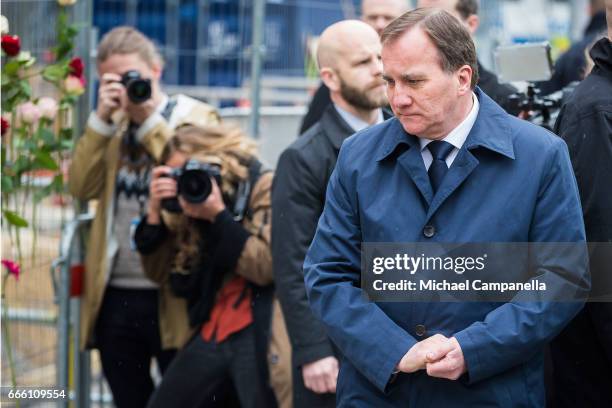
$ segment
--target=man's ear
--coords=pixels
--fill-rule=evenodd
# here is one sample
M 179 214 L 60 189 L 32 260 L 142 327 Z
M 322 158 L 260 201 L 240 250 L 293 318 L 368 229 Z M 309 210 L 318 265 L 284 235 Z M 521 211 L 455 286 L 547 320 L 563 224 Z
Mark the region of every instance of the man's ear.
M 339 91 L 340 87 L 340 83 L 339 76 L 333 68 L 329 67 L 325 67 L 320 70 L 320 77 L 323 82 L 330 90 L 335 92 Z
M 461 95 L 471 92 L 471 82 L 473 74 L 472 68 L 468 65 L 463 65 L 457 72 L 457 77 L 459 86 L 458 89 L 458 94 Z
M 474 14 L 471 14 L 465 21 L 465 23 L 471 35 L 475 34 L 479 26 L 479 19 L 478 15 Z

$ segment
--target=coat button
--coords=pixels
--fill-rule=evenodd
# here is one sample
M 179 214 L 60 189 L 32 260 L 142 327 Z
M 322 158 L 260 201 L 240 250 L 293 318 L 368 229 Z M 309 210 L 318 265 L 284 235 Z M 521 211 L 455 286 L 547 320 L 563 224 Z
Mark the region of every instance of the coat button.
M 415 326 L 415 334 L 419 337 L 423 337 L 426 333 L 426 328 L 424 325 L 420 324 L 419 324 Z
M 427 238 L 432 238 L 435 234 L 435 227 L 432 225 L 426 225 L 423 229 L 423 235 Z

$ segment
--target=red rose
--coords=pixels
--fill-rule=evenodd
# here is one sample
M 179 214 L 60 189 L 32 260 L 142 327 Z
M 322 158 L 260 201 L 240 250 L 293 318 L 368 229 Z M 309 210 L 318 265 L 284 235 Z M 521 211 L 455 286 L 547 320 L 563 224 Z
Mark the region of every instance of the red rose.
M 4 120 L 6 119 L 2 117 L 1 120 L 1 133 L 2 137 L 8 130 L 10 126 L 7 120 Z
M 82 77 L 84 68 L 83 61 L 78 57 L 73 57 L 69 64 L 70 72 L 71 75 L 78 77 Z
M 1 259 L 1 263 L 6 269 L 9 274 L 14 276 L 17 281 L 19 279 L 20 271 L 20 265 L 15 262 L 11 260 Z
M 11 35 L 5 34 L 7 35 L 2 35 L 1 40 L 1 47 L 4 52 L 9 56 L 15 56 L 19 54 L 20 48 L 20 38 L 16 35 Z

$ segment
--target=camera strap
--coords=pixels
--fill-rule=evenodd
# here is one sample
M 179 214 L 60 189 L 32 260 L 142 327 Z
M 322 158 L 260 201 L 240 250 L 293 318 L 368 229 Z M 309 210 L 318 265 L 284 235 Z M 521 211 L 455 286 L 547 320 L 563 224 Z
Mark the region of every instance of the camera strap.
M 262 170 L 262 164 L 258 159 L 253 159 L 249 165 L 249 175 L 248 179 L 243 181 L 238 185 L 235 202 L 233 210 L 234 220 L 237 221 L 242 221 L 245 216 L 250 219 L 252 216 L 252 211 L 249 205 L 251 194 L 254 187 L 262 174 L 271 170 Z
M 161 113 L 162 117 L 167 121 L 165 122 L 169 122 L 171 116 L 175 107 L 176 107 L 177 103 L 176 97 L 172 96 L 174 97 L 169 97 L 166 106 L 162 112 Z

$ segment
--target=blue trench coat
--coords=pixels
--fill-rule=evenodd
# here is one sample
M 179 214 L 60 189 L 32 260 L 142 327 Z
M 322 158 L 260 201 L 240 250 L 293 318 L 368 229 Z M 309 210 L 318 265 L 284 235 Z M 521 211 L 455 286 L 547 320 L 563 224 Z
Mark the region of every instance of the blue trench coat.
M 406 133 L 395 118 L 356 134 L 345 141 L 328 187 L 325 208 L 304 264 L 305 283 L 314 314 L 324 322 L 330 336 L 343 354 L 337 389 L 337 405 L 341 407 L 544 407 L 543 348 L 583 306 L 582 302 L 481 303 L 429 303 L 367 302 L 360 289 L 360 243 L 368 242 L 585 242 L 585 234 L 578 192 L 565 142 L 550 132 L 507 114 L 477 87 L 480 108 L 476 122 L 436 194 L 432 192 L 417 138 Z M 469 372 L 456 381 L 428 377 L 424 370 L 411 374 L 392 375 L 396 365 L 409 348 L 419 340 L 437 333 L 456 337 L 462 349 Z M 570 270 L 561 264 L 543 271 L 539 281 L 562 279 L 563 284 L 583 293 L 589 290 L 590 280 L 586 266 Z M 427 336 L 417 337 L 423 325 Z

